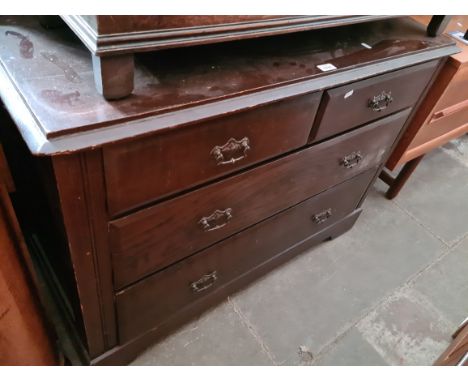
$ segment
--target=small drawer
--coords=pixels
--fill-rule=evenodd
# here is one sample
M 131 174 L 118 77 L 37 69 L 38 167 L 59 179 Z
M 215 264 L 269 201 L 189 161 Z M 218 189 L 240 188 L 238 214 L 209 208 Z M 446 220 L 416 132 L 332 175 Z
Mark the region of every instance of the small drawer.
M 177 128 L 157 136 L 128 143 L 128 142 L 103 148 L 104 167 L 109 211 L 112 216 L 231 172 L 297 148 L 306 144 L 321 97 L 321 93 L 312 93 L 297 97 L 287 99 L 246 111 L 190 126 Z
M 329 90 L 324 93 L 323 99 L 310 137 L 310 141 L 318 141 L 337 134 L 411 106 L 415 103 L 431 78 L 438 64 L 438 60 L 425 63 L 367 79 Z
M 241 276 L 250 270 L 339 221 L 349 214 L 353 212 L 375 173 L 375 168 L 364 173 L 246 230 L 229 238 L 130 287 L 118 293 L 116 299 L 119 333 L 119 337 L 123 343 L 168 319 L 183 307 L 186 307 Z
M 109 232 L 115 287 L 120 288 L 149 274 L 165 267 L 256 223 L 379 164 L 384 158 L 409 114 L 409 109 L 347 134 L 297 152 L 280 159 L 156 205 L 133 214 L 110 222 Z

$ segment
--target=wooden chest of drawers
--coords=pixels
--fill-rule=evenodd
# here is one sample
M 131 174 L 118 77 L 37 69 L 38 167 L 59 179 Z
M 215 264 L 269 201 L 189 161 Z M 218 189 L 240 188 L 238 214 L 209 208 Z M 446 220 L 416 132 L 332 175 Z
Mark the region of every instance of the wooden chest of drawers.
M 142 55 L 136 67 L 136 90 L 129 99 L 108 103 L 95 92 L 90 61 L 79 41 L 67 30 L 43 31 L 34 18 L 1 18 L 0 31 L 5 43 L 1 53 L 1 97 L 14 122 L 4 116 L 8 159 L 16 165 L 18 209 L 22 211 L 24 229 L 37 239 L 53 266 L 70 319 L 80 335 L 90 364 L 128 363 L 143 348 L 275 266 L 311 246 L 337 236 L 351 228 L 358 217 L 367 192 L 445 57 L 456 51 L 453 43 L 445 37 L 427 38 L 424 29 L 406 18 L 263 39 L 159 53 L 156 64 L 151 55 Z M 23 41 L 29 41 L 30 58 L 21 57 Z M 190 63 L 180 59 L 198 51 Z

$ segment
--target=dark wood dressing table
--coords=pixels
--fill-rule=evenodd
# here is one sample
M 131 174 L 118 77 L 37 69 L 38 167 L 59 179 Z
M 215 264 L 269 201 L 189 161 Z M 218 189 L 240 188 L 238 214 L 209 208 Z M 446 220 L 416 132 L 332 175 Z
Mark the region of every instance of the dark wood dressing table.
M 135 63 L 135 89 L 129 98 L 108 102 L 95 90 L 92 62 L 86 49 L 69 29 L 45 30 L 35 17 L 1 17 L 0 93 L 7 112 L 1 118 L 7 156 L 17 167 L 14 173 L 24 230 L 34 236 L 54 269 L 71 321 L 81 339 L 87 360 L 90 364 L 125 364 L 142 349 L 251 281 L 309 247 L 335 237 L 350 229 L 360 214 L 364 197 L 446 57 L 458 50 L 447 37 L 427 37 L 425 29 L 407 17 L 257 39 L 170 50 L 137 55 Z

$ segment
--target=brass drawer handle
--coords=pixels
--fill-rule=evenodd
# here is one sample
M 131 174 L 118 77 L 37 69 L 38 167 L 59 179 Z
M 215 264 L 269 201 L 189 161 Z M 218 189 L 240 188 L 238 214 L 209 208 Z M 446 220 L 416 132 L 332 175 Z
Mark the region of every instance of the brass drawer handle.
M 214 271 L 213 272 L 206 274 L 196 281 L 191 283 L 190 286 L 193 292 L 199 293 L 211 287 L 216 282 L 217 278 L 217 273 L 218 272 Z
M 224 210 L 217 210 L 210 215 L 206 217 L 202 217 L 199 221 L 204 231 L 212 231 L 224 227 L 232 217 L 232 208 L 228 208 Z
M 349 168 L 351 168 L 359 164 L 363 157 L 360 151 L 356 151 L 358 152 L 354 152 L 344 157 L 341 163 L 344 167 Z
M 373 111 L 378 112 L 384 110 L 389 106 L 392 101 L 393 103 L 393 98 L 390 92 L 381 91 L 383 92 L 369 100 L 368 105 Z
M 330 208 L 328 209 L 323 211 L 314 215 L 313 215 L 312 219 L 315 223 L 320 224 L 321 224 L 327 220 L 328 218 L 332 216 L 332 209 Z
M 248 137 L 245 137 L 240 140 L 238 140 L 231 138 L 222 146 L 216 146 L 211 150 L 210 154 L 213 156 L 219 166 L 220 165 L 233 164 L 243 159 L 247 156 L 246 152 L 250 149 L 250 142 Z

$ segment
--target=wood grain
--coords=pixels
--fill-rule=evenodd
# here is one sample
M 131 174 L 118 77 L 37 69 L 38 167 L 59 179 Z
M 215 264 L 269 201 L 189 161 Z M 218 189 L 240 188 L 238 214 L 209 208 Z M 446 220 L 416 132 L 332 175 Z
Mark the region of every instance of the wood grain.
M 83 155 L 54 157 L 53 164 L 63 221 L 66 231 L 70 256 L 72 260 L 76 283 L 80 300 L 80 307 L 86 335 L 86 344 L 90 357 L 94 357 L 105 351 L 108 339 L 103 325 L 106 320 L 107 307 L 113 303 L 102 293 L 101 282 L 101 277 L 106 277 L 106 273 L 101 273 L 98 258 L 97 259 L 99 249 L 102 245 L 102 238 L 94 236 L 93 227 L 95 216 L 91 205 L 86 171 L 87 161 Z M 112 339 L 115 335 L 112 331 L 108 333 Z M 98 187 L 95 183 L 90 187 Z M 107 267 L 107 272 L 111 271 Z
M 4 183 L 0 181 L 0 251 L 1 255 L 0 266 L 0 365 L 13 365 L 17 366 L 34 365 L 38 366 L 45 365 L 56 365 L 58 361 L 57 352 L 54 346 L 53 337 L 45 323 L 44 312 L 40 306 L 24 261 L 26 246 L 20 230 Z
M 70 15 L 61 17 L 85 44 L 92 53 L 99 56 L 117 54 L 125 54 L 167 48 L 181 47 L 242 39 L 276 35 L 316 29 L 321 29 L 399 17 L 388 15 L 326 15 L 304 16 L 232 15 L 148 16 L 88 16 Z
M 15 186 L 4 152 L 3 147 L 0 143 L 0 182 L 2 182 L 6 188 L 7 192 L 11 193 L 15 191 Z
M 320 101 L 321 93 L 313 93 L 299 97 L 296 97 L 207 122 L 182 128 L 171 133 L 129 143 L 109 146 L 103 149 L 108 207 L 112 216 L 206 182 L 287 152 L 305 145 Z M 241 159 L 233 163 L 220 164 L 213 152 L 214 147 L 223 147 L 230 139 L 242 140 L 247 139 L 249 149 L 245 151 L 241 146 L 231 154 L 225 153 L 225 161 L 236 157 Z
M 148 274 L 171 264 L 246 227 L 275 214 L 314 195 L 379 164 L 399 132 L 409 113 L 408 109 L 348 134 L 322 143 L 268 164 L 229 178 L 114 221 L 110 222 L 109 229 L 110 248 L 112 253 L 115 286 L 119 288 Z M 224 210 L 231 207 L 233 217 L 222 228 L 205 232 L 199 222 L 204 216 L 208 216 L 216 210 Z M 343 165 L 343 157 L 359 151 L 363 159 L 355 166 L 348 168 Z

